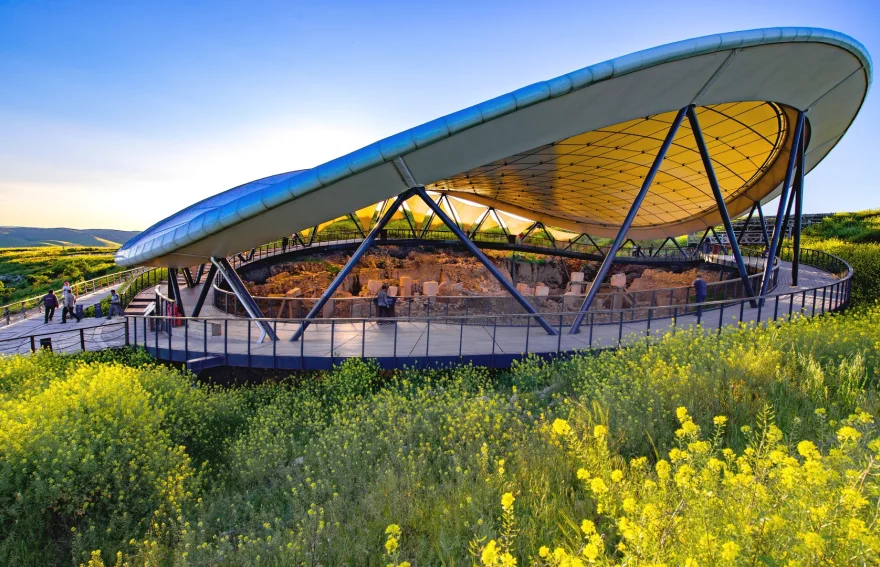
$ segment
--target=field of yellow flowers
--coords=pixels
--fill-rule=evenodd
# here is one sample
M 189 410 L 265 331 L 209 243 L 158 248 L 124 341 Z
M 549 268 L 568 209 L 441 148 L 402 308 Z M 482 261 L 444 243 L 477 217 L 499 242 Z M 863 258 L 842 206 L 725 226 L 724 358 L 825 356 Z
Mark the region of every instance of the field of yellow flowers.
M 156 365 L 143 352 L 127 351 L 72 357 L 44 355 L 0 359 L 0 564 L 9 565 L 563 565 L 868 565 L 877 563 L 880 440 L 877 436 L 880 306 L 763 329 L 739 329 L 715 335 L 681 333 L 651 345 L 549 363 L 529 360 L 500 375 L 467 365 L 440 371 L 383 373 L 368 362 L 354 360 L 311 379 L 223 389 L 202 385 L 177 369 Z
M 441 370 L 384 372 L 368 361 L 351 360 L 330 372 L 228 388 L 207 385 L 134 349 L 63 357 L 49 353 L 0 359 L 0 565 L 173 566 L 339 565 L 412 567 L 425 565 L 536 566 L 807 566 L 880 564 L 880 440 L 875 416 L 880 415 L 880 306 L 870 299 L 876 280 L 856 280 L 861 305 L 844 313 L 794 321 L 767 328 L 739 328 L 717 333 L 685 332 L 620 351 L 581 355 L 549 363 L 530 358 L 499 374 L 468 365 Z M 828 250 L 877 271 L 880 246 L 827 241 Z

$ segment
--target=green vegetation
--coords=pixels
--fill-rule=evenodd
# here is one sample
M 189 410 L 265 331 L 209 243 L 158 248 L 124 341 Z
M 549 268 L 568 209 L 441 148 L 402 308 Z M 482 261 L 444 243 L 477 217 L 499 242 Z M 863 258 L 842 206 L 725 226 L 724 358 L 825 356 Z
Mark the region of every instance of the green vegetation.
M 128 231 L 108 229 L 88 229 L 84 230 L 64 228 L 1 227 L 0 228 L 0 248 L 11 247 L 60 246 L 111 247 L 115 248 L 137 235 L 138 231 Z
M 368 362 L 354 360 L 308 379 L 237 388 L 193 387 L 192 376 L 155 364 L 142 352 L 129 350 L 72 357 L 44 354 L 0 360 L 0 563 L 22 565 L 87 563 L 96 549 L 112 565 L 118 552 L 130 565 L 386 565 L 391 559 L 416 565 L 477 562 L 500 565 L 507 552 L 523 564 L 564 564 L 569 554 L 606 563 L 712 564 L 709 557 L 732 557 L 726 564 L 744 564 L 759 555 L 779 565 L 823 556 L 826 564 L 861 564 L 876 559 L 879 443 L 873 417 L 880 409 L 877 387 L 880 364 L 880 306 L 846 314 L 800 320 L 769 329 L 734 329 L 719 336 L 683 332 L 654 344 L 551 363 L 529 360 L 499 375 L 467 365 L 442 371 L 382 372 Z M 542 559 L 541 547 L 563 550 Z
M 821 222 L 808 227 L 804 232 L 807 236 L 816 238 L 844 240 L 853 243 L 880 243 L 880 210 L 867 210 L 854 213 L 837 213 L 824 218 Z
M 0 281 L 6 289 L 0 291 L 0 302 L 9 303 L 46 293 L 50 289 L 59 289 L 64 281 L 77 282 L 117 272 L 123 270 L 113 262 L 114 249 L 94 247 L 36 247 L 34 248 L 16 248 L 0 249 Z
M 333 370 L 254 385 L 225 388 L 206 385 L 178 369 L 157 364 L 145 352 L 129 349 L 64 357 L 47 353 L 0 360 L 0 564 L 117 566 L 311 565 L 482 565 L 486 566 L 685 565 L 876 565 L 880 559 L 880 439 L 875 418 L 880 410 L 880 307 L 875 283 L 880 245 L 811 238 L 809 246 L 843 256 L 855 266 L 858 306 L 846 312 L 757 328 L 678 332 L 651 344 L 548 362 L 530 358 L 501 373 L 467 365 L 438 370 L 382 371 L 369 361 L 350 360 Z

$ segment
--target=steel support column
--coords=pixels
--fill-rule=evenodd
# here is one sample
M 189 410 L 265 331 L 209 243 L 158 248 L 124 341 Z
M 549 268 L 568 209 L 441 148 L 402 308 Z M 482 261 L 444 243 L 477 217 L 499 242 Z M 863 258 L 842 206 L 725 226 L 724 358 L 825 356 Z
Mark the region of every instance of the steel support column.
M 172 296 L 177 306 L 179 315 L 184 317 L 186 316 L 177 278 L 178 272 L 176 268 L 168 268 L 168 276 L 169 288 L 172 292 Z
M 755 211 L 757 205 L 756 201 L 752 206 L 740 232 L 738 239 L 738 244 L 742 245 L 742 242 L 747 231 L 751 220 Z
M 716 202 L 729 242 L 730 247 L 736 263 L 739 274 L 743 283 L 744 289 L 748 297 L 755 297 L 736 237 L 723 195 L 717 180 L 712 162 L 693 105 L 687 108 L 688 119 L 706 171 Z M 750 306 L 757 307 L 753 300 Z
M 360 223 L 360 221 L 353 213 L 349 213 L 348 216 L 349 220 L 351 220 L 355 226 L 357 230 L 362 237 L 367 236 L 363 228 Z
M 761 225 L 762 234 L 765 247 L 769 248 L 770 244 L 768 233 L 767 231 L 765 218 L 763 214 L 761 202 L 756 201 L 757 210 L 759 218 Z
M 258 342 L 262 342 L 263 336 L 267 336 L 272 340 L 278 340 L 271 325 L 265 321 L 260 320 L 265 317 L 235 270 L 231 266 L 226 258 L 220 258 L 212 257 L 211 260 L 213 266 L 221 273 L 223 277 L 229 284 L 234 294 L 241 303 L 245 310 L 251 318 L 257 320 L 255 322 L 262 332 Z
M 768 252 L 766 264 L 762 282 L 760 295 L 762 305 L 769 287 L 770 281 L 781 233 L 783 217 L 788 199 L 793 175 L 802 139 L 805 119 L 805 113 L 801 110 L 798 115 L 797 121 L 785 177 L 783 184 L 772 238 Z
M 197 286 L 200 282 L 204 274 L 205 266 L 205 264 L 203 263 L 199 265 L 199 266 L 194 282 Z
M 681 255 L 686 257 L 687 255 L 685 252 L 678 243 L 676 238 L 670 236 L 670 240 L 673 244 L 679 251 Z
M 791 235 L 791 231 L 789 229 L 791 214 L 794 203 L 795 197 L 795 192 L 791 190 L 789 197 L 785 215 L 783 222 L 783 226 L 782 239 L 783 240 Z
M 798 286 L 799 268 L 800 263 L 801 237 L 803 206 L 803 198 L 805 167 L 805 157 L 806 133 L 804 129 L 802 132 L 798 150 L 798 168 L 796 177 L 794 190 L 795 196 L 795 212 L 793 240 L 792 279 L 792 286 Z
M 195 283 L 191 272 L 188 266 L 181 269 L 183 274 L 187 288 L 191 288 L 195 286 Z
M 317 316 L 356 264 L 375 240 L 391 219 L 394 214 L 413 193 L 412 189 L 408 190 L 398 196 L 391 206 L 386 208 L 379 220 L 364 239 L 345 265 L 336 276 L 332 282 L 306 316 L 298 329 L 290 340 L 295 341 L 299 340 L 306 329 Z
M 198 317 L 209 292 L 213 286 L 213 282 L 217 272 L 217 266 L 211 263 L 204 283 L 192 313 L 192 317 Z
M 490 209 L 487 209 L 477 220 L 477 221 L 473 226 L 468 237 L 472 239 L 475 236 L 490 213 Z
M 698 242 L 694 253 L 693 256 L 697 256 L 700 252 L 700 249 L 705 241 L 710 231 L 711 227 L 708 227 L 704 232 L 702 236 Z
M 535 316 L 536 322 L 550 335 L 557 335 L 555 331 L 544 318 L 537 314 L 537 310 L 519 293 L 511 282 L 506 279 L 494 265 L 453 220 L 447 216 L 440 206 L 432 201 L 423 187 L 416 187 L 412 189 L 432 210 L 435 214 L 455 235 L 468 250 L 472 254 L 476 257 L 499 282 L 520 304 L 527 312 Z
M 579 312 L 569 331 L 570 334 L 578 334 L 581 324 L 613 262 L 615 255 L 622 245 L 644 199 L 677 132 L 686 112 L 686 108 L 682 108 L 678 112 L 652 165 L 646 176 L 642 186 L 621 226 L 620 230 L 614 240 L 608 253 L 605 257 L 581 307 Z

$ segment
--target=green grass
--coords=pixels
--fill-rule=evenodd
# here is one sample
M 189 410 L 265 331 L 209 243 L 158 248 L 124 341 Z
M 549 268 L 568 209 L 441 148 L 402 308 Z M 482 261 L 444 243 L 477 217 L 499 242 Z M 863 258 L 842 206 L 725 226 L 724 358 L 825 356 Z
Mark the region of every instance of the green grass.
M 31 248 L 0 248 L 0 278 L 4 283 L 4 289 L 0 291 L 0 304 L 7 304 L 26 298 L 44 294 L 50 289 L 59 289 L 64 281 L 78 282 L 121 271 L 123 269 L 115 264 L 113 257 L 115 250 L 106 248 L 94 247 L 35 247 Z
M 880 412 L 880 309 L 876 279 L 880 245 L 811 238 L 809 246 L 841 255 L 855 265 L 857 306 L 844 313 L 791 321 L 777 326 L 682 332 L 630 348 L 546 362 L 531 358 L 500 372 L 467 365 L 440 370 L 383 372 L 369 361 L 349 360 L 332 371 L 298 375 L 258 385 L 215 388 L 133 349 L 69 356 L 46 354 L 0 358 L 0 564 L 21 565 L 405 565 L 554 565 L 876 565 L 880 544 L 877 511 L 880 506 L 880 442 L 874 416 Z
M 821 239 L 836 239 L 854 243 L 880 243 L 880 210 L 868 210 L 852 213 L 837 213 L 825 218 L 820 222 L 805 229 L 804 233 L 808 236 Z
M 605 556 L 621 562 L 628 555 L 613 548 L 622 535 L 611 514 L 596 508 L 606 495 L 593 494 L 576 473 L 584 467 L 610 485 L 614 468 L 648 481 L 652 475 L 638 468 L 641 456 L 650 464 L 679 446 L 677 408 L 685 406 L 701 431 L 714 431 L 713 418 L 723 414 L 729 423 L 713 443 L 741 454 L 755 441 L 743 428 L 768 420 L 781 432 L 776 443 L 786 452 L 808 439 L 825 454 L 836 447 L 835 431 L 863 412 L 878 414 L 877 383 L 880 364 L 880 307 L 847 314 L 800 320 L 770 329 L 736 329 L 720 334 L 681 333 L 654 344 L 551 363 L 529 360 L 501 374 L 466 365 L 441 371 L 382 372 L 368 362 L 350 360 L 333 371 L 261 385 L 225 389 L 193 385 L 191 376 L 156 364 L 139 350 L 69 357 L 46 354 L 0 360 L 0 490 L 0 564 L 37 565 L 86 562 L 94 549 L 111 560 L 119 550 L 132 565 L 385 565 L 386 526 L 400 525 L 398 559 L 415 565 L 472 563 L 470 549 L 504 537 L 505 523 L 499 501 L 507 491 L 516 495 L 515 532 L 505 548 L 526 565 L 544 544 L 576 551 L 585 543 L 566 526 L 588 518 L 599 526 Z M 772 485 L 787 500 L 797 497 L 804 508 L 827 506 L 846 486 L 836 484 L 807 494 Z M 845 512 L 870 523 L 879 488 L 872 472 L 860 492 L 870 506 Z M 865 422 L 851 467 L 871 456 L 877 428 Z M 593 423 L 607 424 L 607 456 L 600 459 L 590 433 Z M 575 431 L 560 441 L 550 425 L 563 418 Z M 759 545 L 753 537 L 730 535 L 744 551 Z M 764 550 L 780 558 L 800 556 L 781 545 Z M 784 519 L 793 526 L 801 521 L 790 509 Z M 685 509 L 677 513 L 688 523 L 698 519 Z M 673 545 L 661 557 L 679 557 Z M 725 535 L 725 526 L 712 526 L 710 532 Z

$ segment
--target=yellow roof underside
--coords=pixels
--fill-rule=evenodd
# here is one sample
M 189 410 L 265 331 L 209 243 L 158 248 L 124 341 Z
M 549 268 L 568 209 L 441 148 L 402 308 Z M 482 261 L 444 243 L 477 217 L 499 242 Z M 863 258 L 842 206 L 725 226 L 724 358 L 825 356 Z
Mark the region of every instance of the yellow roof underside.
M 676 113 L 669 112 L 632 120 L 581 134 L 482 166 L 428 186 L 429 190 L 474 197 L 478 202 L 495 205 L 503 210 L 506 203 L 519 214 L 534 213 L 580 223 L 603 226 L 620 226 L 641 186 L 668 131 Z M 766 102 L 737 102 L 696 108 L 697 114 L 721 189 L 728 202 L 747 192 L 773 164 L 787 140 L 788 120 L 783 106 Z M 684 120 L 633 224 L 633 228 L 676 224 L 702 215 L 717 207 L 689 123 Z

